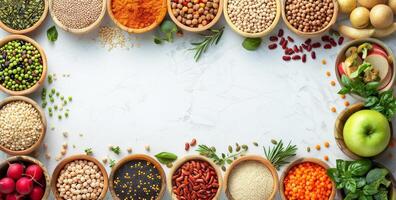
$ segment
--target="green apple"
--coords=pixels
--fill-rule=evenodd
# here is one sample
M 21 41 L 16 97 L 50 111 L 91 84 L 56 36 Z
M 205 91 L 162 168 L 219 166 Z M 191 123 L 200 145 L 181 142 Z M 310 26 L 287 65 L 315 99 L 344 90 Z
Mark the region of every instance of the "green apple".
M 391 138 L 391 133 L 390 126 L 388 121 L 384 115 L 377 111 L 371 110 L 361 110 L 351 115 L 347 120 L 344 126 L 343 133 L 344 142 L 349 150 L 358 155 L 362 157 L 372 157 L 377 155 L 384 151 L 388 145 Z

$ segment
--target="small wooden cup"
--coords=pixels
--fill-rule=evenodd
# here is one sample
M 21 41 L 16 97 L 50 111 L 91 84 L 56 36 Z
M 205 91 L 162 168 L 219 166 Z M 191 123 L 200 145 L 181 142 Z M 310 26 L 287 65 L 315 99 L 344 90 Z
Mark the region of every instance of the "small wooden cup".
M 55 0 L 49 0 L 49 10 L 52 18 L 55 24 L 59 27 L 66 31 L 74 34 L 81 35 L 89 32 L 98 27 L 102 21 L 105 15 L 106 11 L 106 0 L 101 0 L 103 1 L 102 8 L 101 12 L 96 21 L 90 25 L 84 28 L 80 29 L 78 29 L 70 28 L 64 25 L 57 19 L 53 9 L 53 1 Z
M 327 170 L 329 167 L 329 165 L 323 161 L 315 158 L 299 158 L 288 165 L 288 166 L 284 171 L 281 177 L 280 182 L 280 189 L 281 199 L 284 200 L 288 200 L 285 195 L 284 181 L 290 170 L 295 166 L 299 164 L 309 162 L 317 164 L 321 166 Z M 330 195 L 329 200 L 334 200 L 336 196 L 337 192 L 335 183 L 332 180 L 332 191 Z
M 320 31 L 312 32 L 303 32 L 294 27 L 287 19 L 285 10 L 286 8 L 286 0 L 283 0 L 282 3 L 282 17 L 284 22 L 288 28 L 290 30 L 295 33 L 301 37 L 306 38 L 311 38 L 316 37 L 324 33 L 331 28 L 331 27 L 337 20 L 338 15 L 339 11 L 338 1 L 337 0 L 333 0 L 334 10 L 333 16 L 332 17 L 328 25 L 321 30 Z
M 342 75 L 340 73 L 338 69 L 338 65 L 346 59 L 345 56 L 345 52 L 347 51 L 349 47 L 353 46 L 357 46 L 366 42 L 372 43 L 378 45 L 384 49 L 388 55 L 388 60 L 391 64 L 390 63 L 390 68 L 391 72 L 388 72 L 388 75 L 382 86 L 380 86 L 380 92 L 383 92 L 392 89 L 395 83 L 396 71 L 396 65 L 392 50 L 384 43 L 381 41 L 377 39 L 371 38 L 368 38 L 364 39 L 359 39 L 351 41 L 344 45 L 344 46 L 339 52 L 336 59 L 335 66 L 335 72 L 337 79 L 337 80 L 342 88 L 343 84 L 341 80 Z M 355 94 L 351 94 L 352 97 L 360 101 L 364 101 L 364 98 L 359 96 Z
M 169 175 L 167 178 L 168 186 L 168 190 L 171 195 L 171 199 L 174 200 L 178 200 L 177 196 L 173 193 L 172 177 L 181 166 L 185 163 L 192 160 L 204 161 L 208 163 L 215 169 L 218 179 L 219 187 L 217 193 L 213 199 L 211 200 L 219 200 L 220 198 L 223 185 L 223 181 L 221 172 L 218 166 L 210 160 L 207 158 L 200 155 L 189 155 L 191 156 L 186 156 L 182 158 L 175 162 L 172 168 L 169 173 Z
M 37 42 L 30 38 L 26 36 L 22 35 L 9 35 L 0 40 L 0 47 L 4 46 L 7 43 L 11 41 L 18 40 L 23 40 L 23 41 L 31 43 L 34 47 L 36 47 L 40 54 L 42 59 L 43 67 L 43 71 L 40 78 L 33 87 L 20 91 L 16 91 L 10 90 L 6 88 L 2 85 L 0 83 L 0 90 L 10 95 L 17 96 L 22 96 L 30 94 L 36 91 L 37 90 L 44 84 L 47 72 L 47 59 L 43 49 L 42 48 Z
M 281 4 L 280 0 L 275 0 L 277 5 L 276 14 L 275 18 L 271 25 L 265 30 L 259 33 L 249 33 L 241 31 L 231 20 L 228 13 L 228 0 L 224 0 L 224 6 L 223 10 L 225 19 L 226 19 L 227 23 L 232 29 L 235 32 L 244 37 L 251 38 L 258 38 L 263 37 L 269 34 L 275 29 L 279 22 L 281 17 L 282 12 L 281 11 Z
M 97 200 L 101 200 L 105 199 L 108 188 L 108 175 L 105 168 L 104 167 L 98 160 L 91 156 L 90 156 L 82 154 L 80 155 L 76 155 L 66 158 L 59 163 L 56 167 L 52 175 L 51 184 L 51 189 L 54 195 L 55 199 L 59 200 L 63 200 L 64 199 L 59 196 L 59 193 L 56 186 L 57 185 L 57 181 L 61 171 L 64 169 L 65 165 L 71 162 L 78 160 L 86 160 L 92 162 L 96 165 L 97 165 L 101 172 L 104 179 L 104 186 L 101 194 Z
M 225 193 L 228 199 L 230 200 L 234 200 L 229 190 L 228 185 L 229 179 L 235 167 L 244 162 L 249 161 L 255 161 L 260 163 L 264 165 L 271 173 L 274 181 L 273 190 L 272 194 L 268 200 L 272 200 L 275 199 L 279 186 L 279 178 L 276 170 L 272 164 L 266 159 L 260 156 L 250 155 L 252 156 L 243 156 L 236 160 L 229 166 L 225 175 Z
M 29 33 L 35 30 L 40 26 L 47 16 L 48 12 L 48 9 L 49 5 L 48 0 L 43 0 L 44 2 L 44 10 L 41 17 L 40 18 L 37 22 L 30 27 L 22 30 L 17 30 L 7 26 L 0 20 L 0 28 L 1 28 L 6 31 L 12 34 L 20 34 L 20 35 Z
M 162 180 L 161 181 L 161 189 L 158 196 L 155 200 L 161 200 L 163 197 L 165 193 L 166 187 L 166 176 L 164 171 L 161 165 L 153 158 L 147 155 L 141 154 L 133 154 L 135 155 L 130 155 L 117 162 L 117 164 L 112 168 L 109 179 L 109 189 L 111 193 L 112 198 L 115 200 L 122 200 L 117 197 L 117 196 L 114 189 L 114 184 L 115 174 L 119 169 L 121 167 L 127 163 L 134 160 L 143 160 L 152 163 L 156 168 L 158 170 Z
M 12 156 L 14 157 L 10 157 L 0 163 L 0 173 L 1 177 L 4 177 L 6 173 L 6 169 L 8 168 L 10 162 L 11 163 L 22 163 L 26 165 L 29 164 L 35 164 L 39 166 L 43 170 L 43 174 L 45 179 L 45 183 L 44 194 L 42 198 L 44 200 L 48 199 L 50 194 L 50 176 L 47 170 L 43 164 L 38 160 L 32 157 L 26 156 Z
M 138 29 L 128 27 L 120 23 L 115 17 L 112 10 L 112 0 L 107 0 L 107 10 L 108 14 L 113 22 L 121 29 L 129 33 L 141 34 L 144 33 L 148 32 L 154 29 L 161 24 L 165 17 L 167 12 L 167 7 L 166 0 L 162 0 L 162 7 L 160 13 L 159 17 L 158 15 L 155 22 L 149 26 L 144 28 Z
M 47 123 L 44 111 L 41 108 L 35 101 L 29 98 L 22 96 L 12 96 L 4 99 L 0 102 L 0 108 L 1 108 L 9 103 L 17 101 L 22 101 L 32 105 L 38 112 L 41 118 L 42 126 L 43 124 L 43 129 L 41 130 L 41 134 L 39 138 L 36 143 L 29 148 L 22 151 L 15 151 L 8 149 L 0 144 L 0 150 L 6 153 L 6 154 L 18 156 L 31 154 L 40 147 L 46 135 Z
M 222 11 L 224 2 L 225 1 L 221 0 L 219 1 L 219 5 L 217 14 L 211 22 L 206 25 L 202 27 L 200 27 L 192 28 L 183 24 L 177 20 L 172 11 L 171 4 L 171 0 L 167 0 L 168 12 L 169 15 L 173 22 L 180 28 L 185 31 L 192 32 L 202 32 L 210 28 L 216 24 L 219 20 L 222 14 L 223 10 Z
M 365 109 L 365 108 L 363 103 L 357 103 L 352 105 L 351 105 L 341 112 L 337 118 L 335 124 L 334 135 L 337 145 L 345 155 L 346 155 L 352 159 L 357 160 L 357 159 L 361 159 L 363 158 L 359 156 L 354 153 L 348 149 L 344 141 L 343 136 L 343 132 L 344 126 L 346 122 L 352 114 L 361 110 Z M 383 155 L 384 157 L 384 152 L 389 148 L 389 144 L 387 148 L 381 153 L 373 158 L 373 159 L 377 159 L 382 157 Z M 391 133 L 392 135 L 393 131 L 392 123 L 390 123 Z M 388 142 L 391 143 L 391 141 Z

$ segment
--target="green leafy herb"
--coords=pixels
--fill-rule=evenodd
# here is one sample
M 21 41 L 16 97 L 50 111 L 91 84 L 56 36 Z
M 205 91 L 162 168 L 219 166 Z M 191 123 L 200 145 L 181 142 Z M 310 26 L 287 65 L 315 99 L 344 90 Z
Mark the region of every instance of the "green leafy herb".
M 243 148 L 247 145 L 242 145 L 242 150 L 239 151 L 239 152 L 227 154 L 223 153 L 220 155 L 217 154 L 216 150 L 217 149 L 213 147 L 209 147 L 206 145 L 199 145 L 197 150 L 195 150 L 201 154 L 199 155 L 201 155 L 213 160 L 215 164 L 216 164 L 222 167 L 222 169 L 225 169 L 225 164 L 231 164 L 233 161 L 235 159 L 242 155 L 244 155 L 247 151 L 247 147 Z
M 111 146 L 110 149 L 111 151 L 118 155 L 121 153 L 121 150 L 119 146 L 113 147 L 115 146 Z
M 257 49 L 258 49 L 262 42 L 262 39 L 260 38 L 245 38 L 242 44 L 242 45 L 245 49 L 249 51 L 253 51 Z
M 217 45 L 222 36 L 224 31 L 224 27 L 223 27 L 219 29 L 211 29 L 209 30 L 209 34 L 205 35 L 203 35 L 204 39 L 201 42 L 191 43 L 194 47 L 188 50 L 192 50 L 195 51 L 194 59 L 197 61 L 200 59 L 201 55 L 207 51 L 210 46 Z
M 297 150 L 297 146 L 295 145 L 291 145 L 291 142 L 289 142 L 289 143 L 286 148 L 285 148 L 282 140 L 280 140 L 276 145 L 274 148 L 268 147 L 268 149 L 267 149 L 264 147 L 263 146 L 265 156 L 274 166 L 277 170 L 279 170 L 281 166 L 282 166 L 289 163 L 287 160 L 296 155 Z
M 117 162 L 113 159 L 110 159 L 109 164 L 110 168 L 114 167 L 116 163 Z
M 364 98 L 366 98 L 370 96 L 378 94 L 378 88 L 380 84 L 379 82 L 370 82 L 366 84 L 360 77 L 353 79 L 348 78 L 345 74 L 341 77 L 341 81 L 343 85 L 343 86 L 339 92 L 337 93 L 340 94 L 344 94 L 353 93 L 358 95 Z
M 177 155 L 176 155 L 172 153 L 166 152 L 162 152 L 156 155 L 155 156 L 158 160 L 161 163 L 167 165 L 173 162 L 178 159 Z
M 55 26 L 53 26 L 47 30 L 47 37 L 49 41 L 54 42 L 58 39 L 58 34 L 57 30 Z
M 389 121 L 393 118 L 396 112 L 396 100 L 393 94 L 392 90 L 388 91 L 386 91 L 379 94 L 379 96 L 372 96 L 368 97 L 365 101 L 365 107 L 366 107 L 372 110 L 375 110 L 381 113 L 385 116 L 386 116 Z
M 358 68 L 357 70 L 352 73 L 351 72 L 350 78 L 356 78 L 362 74 L 362 73 L 372 69 L 372 65 L 371 64 L 367 62 L 363 62 Z
M 92 155 L 93 153 L 93 152 L 92 148 L 88 148 L 84 150 L 87 156 L 88 155 Z
M 164 42 L 162 41 L 173 42 L 173 36 L 178 30 L 177 26 L 176 25 L 173 21 L 169 20 L 166 20 L 161 24 L 160 29 L 161 34 L 162 34 L 166 36 L 163 38 L 158 36 L 154 36 L 154 43 L 157 44 L 161 44 Z

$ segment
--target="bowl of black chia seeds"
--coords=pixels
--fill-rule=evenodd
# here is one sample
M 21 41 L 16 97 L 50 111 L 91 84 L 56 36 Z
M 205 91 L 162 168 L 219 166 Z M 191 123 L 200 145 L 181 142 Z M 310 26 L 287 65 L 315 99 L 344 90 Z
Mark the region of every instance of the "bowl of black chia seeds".
M 33 31 L 42 24 L 46 17 L 48 13 L 49 3 L 48 5 L 48 0 L 0 0 L 0 27 L 4 30 L 10 33 L 17 34 L 25 34 Z
M 44 51 L 35 41 L 28 37 L 21 35 L 10 35 L 0 40 L 0 90 L 14 96 L 23 96 L 34 92 L 41 87 L 45 80 L 47 72 L 47 60 Z
M 166 179 L 164 171 L 160 164 L 154 159 L 149 156 L 140 154 L 128 156 L 119 161 L 113 168 L 110 175 L 109 182 L 109 189 L 114 200 L 138 200 L 142 199 L 151 200 L 159 200 L 163 198 L 166 188 Z

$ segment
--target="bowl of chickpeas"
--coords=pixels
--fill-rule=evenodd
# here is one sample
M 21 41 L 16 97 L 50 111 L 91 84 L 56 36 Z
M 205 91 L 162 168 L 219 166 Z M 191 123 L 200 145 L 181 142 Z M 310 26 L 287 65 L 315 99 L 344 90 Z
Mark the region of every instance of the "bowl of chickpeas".
M 169 15 L 176 25 L 183 30 L 191 32 L 201 32 L 206 30 L 210 28 L 217 23 L 221 16 L 223 7 L 223 0 L 168 0 L 168 11 Z

